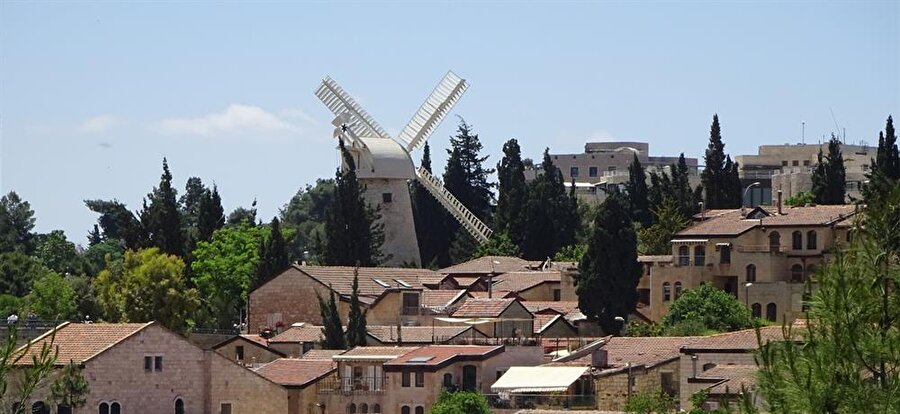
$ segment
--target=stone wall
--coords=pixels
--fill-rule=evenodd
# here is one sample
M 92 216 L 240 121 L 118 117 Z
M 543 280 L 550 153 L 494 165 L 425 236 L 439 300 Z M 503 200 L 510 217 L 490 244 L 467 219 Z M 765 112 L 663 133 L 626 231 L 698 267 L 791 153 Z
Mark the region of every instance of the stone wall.
M 260 376 L 254 372 L 235 363 L 216 353 L 208 351 L 209 367 L 209 388 L 210 408 L 204 412 L 215 413 L 220 412 L 222 404 L 232 404 L 232 413 L 240 413 L 279 414 L 288 412 L 288 393 L 286 389 Z M 147 412 L 167 412 L 163 411 L 148 410 Z
M 631 372 L 624 370 L 608 375 L 602 375 L 595 378 L 595 384 L 597 393 L 598 409 L 602 411 L 623 411 L 629 395 L 643 393 L 653 393 L 663 390 L 663 379 L 665 375 L 671 380 L 669 384 L 677 397 L 679 389 L 679 358 L 648 369 L 641 367 L 632 368 Z M 629 379 L 631 383 L 629 390 Z

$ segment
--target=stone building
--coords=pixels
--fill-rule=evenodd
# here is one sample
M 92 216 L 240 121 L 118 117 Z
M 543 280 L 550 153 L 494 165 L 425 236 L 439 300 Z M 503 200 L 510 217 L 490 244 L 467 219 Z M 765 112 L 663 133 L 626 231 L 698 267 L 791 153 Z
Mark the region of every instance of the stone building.
M 529 271 L 527 272 L 509 272 L 501 274 L 494 278 L 494 282 L 491 288 L 494 297 L 515 297 L 525 301 L 557 301 L 561 300 L 561 273 L 558 271 Z
M 257 335 L 242 334 L 236 335 L 218 344 L 214 345 L 211 349 L 243 366 L 252 367 L 267 363 L 286 356 L 285 354 L 273 348 L 269 347 L 267 339 Z
M 534 330 L 534 317 L 518 300 L 497 298 L 481 299 L 469 299 L 458 309 L 452 315 L 453 319 L 468 320 L 476 323 L 484 321 L 479 326 L 479 330 L 492 337 L 499 338 L 509 338 L 530 337 Z
M 281 386 L 287 390 L 287 409 L 286 414 L 317 414 L 317 399 L 316 386 L 319 381 L 335 373 L 336 365 L 331 358 L 305 358 L 301 359 L 293 358 L 279 358 L 256 369 L 258 374 Z
M 311 350 L 318 348 L 323 338 L 322 330 L 322 326 L 303 322 L 295 322 L 290 327 L 267 340 L 268 347 L 289 357 L 299 357 Z

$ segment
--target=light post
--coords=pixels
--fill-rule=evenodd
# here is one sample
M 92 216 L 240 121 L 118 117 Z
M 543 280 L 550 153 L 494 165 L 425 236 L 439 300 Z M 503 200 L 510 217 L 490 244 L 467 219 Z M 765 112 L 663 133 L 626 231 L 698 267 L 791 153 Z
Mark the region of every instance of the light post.
M 761 183 L 757 181 L 757 182 L 752 183 L 746 187 L 746 188 L 743 195 L 743 198 L 745 201 L 747 198 L 748 193 L 752 187 L 756 187 L 761 185 Z M 743 205 L 743 200 L 742 201 L 742 207 Z M 748 203 L 751 204 L 753 203 Z
M 750 282 L 747 282 L 745 285 L 745 301 L 746 305 L 748 308 L 750 307 L 749 302 L 749 287 L 750 287 L 754 284 Z

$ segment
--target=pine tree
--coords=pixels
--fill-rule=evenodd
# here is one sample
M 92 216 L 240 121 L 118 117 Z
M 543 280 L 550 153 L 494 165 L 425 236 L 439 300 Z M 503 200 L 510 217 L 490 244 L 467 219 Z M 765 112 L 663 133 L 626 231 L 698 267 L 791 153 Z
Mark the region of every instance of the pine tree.
M 256 277 L 254 283 L 254 288 L 260 286 L 289 267 L 290 263 L 288 248 L 282 233 L 279 221 L 277 217 L 273 217 L 269 227 L 269 235 L 260 242 L 259 253 L 259 261 L 257 267 Z
M 617 321 L 616 317 L 627 318 L 635 308 L 638 298 L 637 287 L 641 274 L 641 267 L 637 260 L 637 238 L 628 211 L 628 203 L 620 193 L 612 192 L 600 207 L 594 219 L 593 233 L 588 243 L 588 249 L 579 264 L 579 273 L 575 280 L 579 308 L 588 317 L 598 321 L 601 328 L 606 334 L 618 334 L 623 327 L 624 323 Z
M 737 162 L 733 162 L 729 154 L 726 158 L 724 169 L 724 186 L 725 190 L 724 195 L 726 201 L 726 205 L 732 208 L 740 208 L 743 204 L 743 198 L 742 187 L 739 175 L 739 165 Z
M 70 413 L 86 405 L 87 400 L 87 396 L 90 392 L 90 385 L 83 375 L 81 366 L 73 361 L 70 361 L 62 370 L 60 375 L 51 383 L 51 398 L 59 407 L 67 407 Z M 58 410 L 63 412 L 62 408 Z
M 699 204 L 702 199 L 702 185 L 695 189 L 691 189 L 689 181 L 689 170 L 683 153 L 681 153 L 678 163 L 670 166 L 671 176 L 665 172 L 651 172 L 650 177 L 651 184 L 648 191 L 649 207 L 651 211 L 660 209 L 667 198 L 675 202 L 682 216 L 687 219 L 691 217 L 699 211 Z
M 231 226 L 237 226 L 241 225 L 245 222 L 252 226 L 257 226 L 257 201 L 255 197 L 251 204 L 250 208 L 240 207 L 235 208 L 232 212 L 228 214 L 227 220 L 227 224 Z
M 362 308 L 358 295 L 359 294 L 358 277 L 358 267 L 354 269 L 354 278 L 352 283 L 352 287 L 349 308 L 348 322 L 346 336 L 346 344 L 349 349 L 357 346 L 365 346 L 367 333 L 366 313 Z
M 828 155 L 823 158 L 821 148 L 817 156 L 817 164 L 813 171 L 812 178 L 812 193 L 817 203 L 829 205 L 837 205 L 845 203 L 845 196 L 846 174 L 841 149 L 840 140 L 832 134 L 832 137 L 828 144 Z
M 215 184 L 211 190 L 207 189 L 202 194 L 198 203 L 197 220 L 197 241 L 209 241 L 214 231 L 224 226 L 225 222 L 224 208 L 222 207 L 221 200 Z
M 649 227 L 652 223 L 652 217 L 649 204 L 649 190 L 646 182 L 647 178 L 646 174 L 635 152 L 633 160 L 629 168 L 629 180 L 626 186 L 626 190 L 632 216 L 632 220 L 641 224 L 643 228 Z
M 88 237 L 89 246 L 93 246 L 98 244 L 102 242 L 103 240 L 97 224 L 94 224 L 92 231 L 89 232 Z
M 495 232 L 504 233 L 515 245 L 521 246 L 524 236 L 524 212 L 527 199 L 527 189 L 524 172 L 525 168 L 521 158 L 521 150 L 516 139 L 511 139 L 503 145 L 503 157 L 497 166 L 498 184 L 498 198 L 495 221 Z
M 334 292 L 333 290 L 329 289 L 329 299 L 327 302 L 317 292 L 317 297 L 319 305 L 322 322 L 322 333 L 323 339 L 322 348 L 336 350 L 347 349 L 346 343 Z
M 163 171 L 159 186 L 154 188 L 144 201 L 144 207 L 140 214 L 141 223 L 147 235 L 150 246 L 158 247 L 165 253 L 184 257 L 184 246 L 181 224 L 181 213 L 177 201 L 177 192 L 172 186 L 172 177 L 165 157 L 163 163 Z
M 549 149 L 545 149 L 542 166 L 542 172 L 528 187 L 527 201 L 525 206 L 523 240 L 521 246 L 523 257 L 529 260 L 542 260 L 553 257 L 560 248 L 574 244 L 578 219 L 577 204 L 573 204 L 572 199 L 567 195 L 561 172 L 553 163 L 549 153 Z
M 362 195 L 364 188 L 357 178 L 354 160 L 344 146 L 343 141 L 339 141 L 346 169 L 343 174 L 339 169 L 336 174 L 334 202 L 326 217 L 325 229 L 326 237 L 323 258 L 326 265 L 336 266 L 340 265 L 347 266 L 359 265 L 364 266 L 377 266 L 381 260 L 380 248 L 384 238 L 382 226 L 378 223 L 376 211 L 368 207 Z
M 900 152 L 898 152 L 897 137 L 893 124 L 892 118 L 890 115 L 887 119 L 885 130 L 879 133 L 879 144 L 876 154 L 876 158 L 872 160 L 872 167 L 870 171 L 867 175 L 869 182 L 864 189 L 863 193 L 866 199 L 867 205 L 871 201 L 887 192 L 900 181 Z
M 414 180 L 411 184 L 414 217 L 417 236 L 420 252 L 420 259 L 423 267 L 440 263 L 444 265 L 449 264 L 449 257 L 447 253 L 449 249 L 449 239 L 446 228 L 447 213 L 439 203 L 418 180 Z M 425 143 L 420 167 L 431 173 L 432 169 L 429 143 Z

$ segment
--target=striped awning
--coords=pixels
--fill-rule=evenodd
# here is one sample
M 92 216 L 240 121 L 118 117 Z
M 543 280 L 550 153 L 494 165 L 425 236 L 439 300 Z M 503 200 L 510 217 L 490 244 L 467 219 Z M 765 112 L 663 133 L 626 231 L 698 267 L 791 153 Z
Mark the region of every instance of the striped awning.
M 708 239 L 677 239 L 670 242 L 673 244 L 704 244 L 708 242 Z

